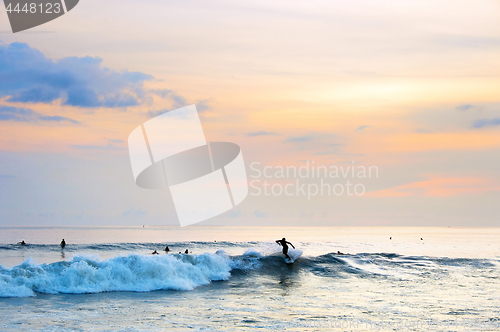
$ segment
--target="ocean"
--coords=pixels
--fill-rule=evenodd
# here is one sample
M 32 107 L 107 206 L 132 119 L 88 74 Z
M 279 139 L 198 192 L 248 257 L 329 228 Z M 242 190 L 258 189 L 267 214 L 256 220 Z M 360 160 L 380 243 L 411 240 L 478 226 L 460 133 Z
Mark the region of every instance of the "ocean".
M 14 227 L 0 227 L 0 331 L 9 331 L 284 331 L 500 331 L 500 228 L 408 227 L 221 227 L 196 226 L 188 227 Z M 284 237 L 304 253 L 292 264 L 286 264 L 280 248 L 274 241 Z M 63 237 L 68 245 L 63 249 L 58 245 Z M 166 245 L 172 250 L 168 254 L 163 250 Z M 26 241 L 26 246 L 15 244 L 22 240 Z M 160 255 L 151 255 L 155 249 Z

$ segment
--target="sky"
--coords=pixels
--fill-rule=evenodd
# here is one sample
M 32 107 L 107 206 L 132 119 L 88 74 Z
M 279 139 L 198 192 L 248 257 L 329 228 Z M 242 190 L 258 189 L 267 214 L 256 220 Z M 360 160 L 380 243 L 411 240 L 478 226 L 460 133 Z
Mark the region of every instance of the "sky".
M 250 194 L 238 207 L 200 224 L 207 225 L 388 226 L 499 226 L 500 203 L 500 2 L 491 0 L 385 1 L 371 0 L 329 1 L 192 1 L 84 0 L 64 16 L 40 26 L 13 35 L 3 6 L 0 11 L 0 225 L 179 225 L 168 190 L 145 190 L 135 185 L 127 149 L 127 137 L 134 128 L 157 115 L 187 105 L 196 103 L 207 141 L 230 141 L 241 146 L 250 186 Z M 323 166 L 338 177 L 302 177 L 291 174 L 281 176 L 280 168 L 311 169 Z M 342 194 L 313 193 L 322 186 L 345 190 Z M 359 194 L 347 195 L 347 181 L 358 188 Z M 365 177 L 356 175 L 370 167 L 377 172 Z M 292 194 L 279 193 L 288 184 Z

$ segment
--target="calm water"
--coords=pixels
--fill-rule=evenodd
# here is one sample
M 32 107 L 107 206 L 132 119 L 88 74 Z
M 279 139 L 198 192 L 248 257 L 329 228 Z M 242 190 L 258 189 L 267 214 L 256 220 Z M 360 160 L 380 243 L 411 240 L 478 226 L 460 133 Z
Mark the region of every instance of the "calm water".
M 1 227 L 0 235 L 0 330 L 157 331 L 171 330 L 188 331 L 248 330 L 252 329 L 302 331 L 330 330 L 345 331 L 500 331 L 500 228 L 312 228 L 162 227 L 95 227 L 67 228 Z M 285 264 L 280 249 L 273 241 L 284 236 L 305 253 L 292 265 Z M 62 251 L 58 244 L 63 237 L 69 245 Z M 167 254 L 162 251 L 166 244 L 173 250 Z M 28 246 L 14 244 L 24 239 Z M 178 254 L 186 249 L 190 250 L 190 255 Z M 161 255 L 150 255 L 156 249 Z

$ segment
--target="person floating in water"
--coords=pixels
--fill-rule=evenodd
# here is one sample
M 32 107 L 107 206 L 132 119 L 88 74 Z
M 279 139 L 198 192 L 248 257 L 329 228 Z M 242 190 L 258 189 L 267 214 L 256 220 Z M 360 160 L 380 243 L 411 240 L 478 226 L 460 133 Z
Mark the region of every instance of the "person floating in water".
M 187 248 L 184 253 L 187 254 L 189 254 L 189 252 Z
M 26 245 L 26 243 L 23 239 L 22 241 L 17 243 L 18 244 L 24 246 Z
M 286 244 L 289 244 L 295 249 L 294 245 L 286 240 L 287 239 L 283 238 L 280 240 L 279 240 L 274 241 L 278 244 L 283 247 L 283 254 L 287 257 L 285 258 L 290 259 L 289 255 L 288 254 L 288 245 Z
M 66 243 L 64 239 L 63 238 L 60 244 L 61 248 L 64 248 L 66 245 Z
M 159 254 L 155 249 L 153 253 L 152 251 L 152 255 L 159 255 Z
M 338 251 L 337 254 L 340 255 L 346 255 L 342 252 Z
M 168 246 L 169 245 L 167 245 L 164 250 L 165 252 L 169 252 L 170 250 Z

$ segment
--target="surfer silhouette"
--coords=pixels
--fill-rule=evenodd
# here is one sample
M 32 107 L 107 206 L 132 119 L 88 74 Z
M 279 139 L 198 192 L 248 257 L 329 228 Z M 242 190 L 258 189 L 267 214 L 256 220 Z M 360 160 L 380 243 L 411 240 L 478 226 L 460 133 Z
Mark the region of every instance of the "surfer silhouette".
M 156 251 L 152 252 L 152 255 L 159 255 L 159 253 L 155 250 Z
M 60 244 L 61 248 L 64 248 L 66 245 L 66 243 L 64 239 L 63 238 Z
M 18 244 L 24 246 L 26 245 L 25 241 L 23 239 L 22 241 L 17 243 Z
M 285 258 L 290 259 L 289 255 L 288 254 L 288 245 L 286 244 L 289 244 L 295 249 L 294 245 L 286 240 L 287 239 L 283 238 L 280 240 L 279 240 L 274 241 L 278 244 L 283 247 L 283 254 L 287 257 Z
M 168 246 L 169 245 L 167 245 L 164 250 L 164 251 L 169 252 L 170 250 Z

